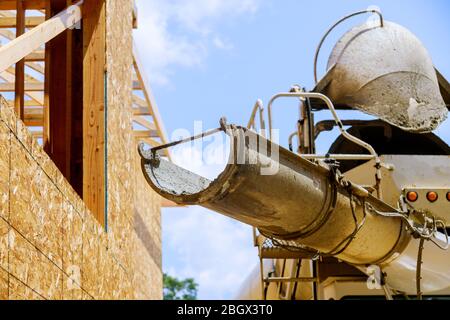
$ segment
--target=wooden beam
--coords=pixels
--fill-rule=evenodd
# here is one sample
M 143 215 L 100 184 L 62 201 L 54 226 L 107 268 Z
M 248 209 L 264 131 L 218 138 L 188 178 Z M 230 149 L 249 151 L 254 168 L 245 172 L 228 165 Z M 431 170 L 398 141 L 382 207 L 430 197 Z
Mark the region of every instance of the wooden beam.
M 42 120 L 32 119 L 28 118 L 25 114 L 25 117 L 23 121 L 26 126 L 31 127 L 41 127 L 43 126 L 43 122 Z
M 154 124 L 143 117 L 141 116 L 133 116 L 133 121 L 142 126 L 150 130 L 156 130 L 156 126 Z
M 15 33 L 13 31 L 9 30 L 0 30 L 0 35 L 5 38 L 9 40 L 14 40 L 16 37 Z M 15 17 L 14 18 L 15 20 Z
M 35 127 L 42 127 L 43 125 L 43 123 L 41 119 L 37 119 L 32 117 L 32 116 L 25 115 L 25 117 L 24 122 L 26 126 Z
M 15 111 L 18 118 L 23 120 L 24 118 L 25 79 L 25 59 L 20 59 L 22 60 L 17 61 L 15 65 Z M 26 14 L 23 1 L 21 0 L 16 0 L 16 38 L 22 36 L 25 32 L 25 18 Z
M 31 62 L 44 61 L 45 59 L 45 52 L 44 50 L 40 50 L 31 53 L 24 58 L 26 62 Z
M 42 131 L 33 131 L 35 130 L 31 131 L 32 136 L 38 139 L 38 138 L 42 138 L 43 134 L 42 135 Z
M 26 66 L 35 71 L 39 73 L 44 75 L 45 73 L 45 68 L 41 64 L 33 62 L 26 62 Z
M 43 147 L 46 152 L 50 154 L 50 147 L 51 149 L 50 140 L 50 109 L 49 111 L 50 103 L 50 80 L 51 56 L 49 48 L 50 44 L 48 41 L 45 45 L 44 81 L 44 87 L 43 122 Z M 52 17 L 52 7 L 51 2 L 47 0 L 45 10 L 45 19 L 48 20 Z
M 24 111 L 24 122 L 26 126 L 32 126 L 36 127 L 37 126 L 42 127 L 43 125 L 43 108 L 41 107 L 37 107 L 31 103 L 29 108 L 26 103 L 26 107 Z M 7 101 L 7 102 L 10 106 L 14 105 L 14 101 Z M 25 102 L 29 102 L 31 101 L 27 101 Z
M 147 102 L 143 99 L 135 95 L 133 95 L 133 103 L 140 107 L 147 108 L 148 108 L 148 106 Z
M 38 10 L 45 9 L 45 4 L 46 0 L 22 0 L 24 9 L 27 10 Z M 0 10 L 16 10 L 16 0 L 1 0 L 0 3 Z
M 43 108 L 41 107 L 39 108 L 34 107 L 30 108 L 25 108 L 25 113 L 24 120 L 26 125 L 29 126 L 43 126 Z
M 67 120 L 70 117 L 71 105 L 68 99 L 70 80 L 69 66 L 71 62 L 68 56 L 68 48 L 67 31 L 65 31 L 55 37 L 48 42 L 46 46 L 49 68 L 48 76 L 46 80 L 48 83 L 46 94 L 48 95 L 49 124 L 49 135 L 48 144 L 45 149 L 62 174 L 70 181 L 70 158 L 71 146 L 70 142 L 71 122 Z M 65 0 L 49 0 L 49 7 L 50 15 L 53 16 L 65 9 L 66 5 Z
M 134 132 L 134 136 L 138 138 L 147 138 L 145 137 L 154 138 L 159 138 L 159 135 L 157 130 L 135 130 Z
M 35 117 L 43 117 L 43 112 L 44 108 L 41 106 L 31 106 L 31 105 L 25 108 L 25 114 L 31 115 Z
M 25 92 L 25 94 L 31 98 L 32 98 L 33 101 L 39 105 L 44 105 L 44 93 L 42 92 Z
M 167 143 L 168 139 L 167 140 L 167 135 L 157 106 L 154 98 L 148 81 L 143 71 L 143 67 L 140 61 L 136 46 L 133 44 L 133 49 L 134 65 L 137 76 L 142 86 L 145 99 L 149 107 L 151 113 L 153 117 L 156 127 L 159 132 L 160 137 L 163 144 Z
M 55 16 L 6 44 L 6 45 L 0 48 L 0 73 L 13 64 L 22 59 L 29 54 L 38 49 L 46 43 L 67 29 L 72 27 L 82 19 L 81 6 L 84 1 L 80 1 L 77 5 L 71 6 L 70 10 L 68 9 Z
M 143 88 L 140 82 L 141 81 L 133 81 L 133 90 L 142 90 Z
M 138 28 L 138 10 L 136 5 L 136 1 L 134 0 L 133 1 L 133 28 L 136 29 Z
M 25 81 L 31 83 L 41 83 L 43 82 L 26 73 L 25 74 Z
M 83 134 L 84 100 L 83 91 L 84 93 L 83 82 L 84 73 L 83 64 L 84 55 L 83 32 L 81 29 L 74 29 L 68 32 L 68 45 L 71 46 L 71 52 L 70 59 L 72 64 L 71 68 L 70 91 L 70 97 L 72 106 L 70 118 L 72 123 L 71 142 L 71 184 L 78 193 L 80 197 L 83 197 L 83 185 L 84 181 L 83 172 L 83 160 L 84 156 L 83 151 L 83 143 L 84 139 Z M 67 0 L 69 4 L 69 1 L 75 2 L 75 0 Z
M 25 108 L 24 111 L 26 116 L 28 108 L 29 107 L 41 107 L 42 105 L 33 100 L 25 100 L 24 104 Z M 7 103 L 10 105 L 14 105 L 14 101 L 12 100 L 7 100 Z
M 139 107 L 137 108 L 132 108 L 134 117 L 135 116 L 151 116 L 151 114 L 147 107 Z
M 32 69 L 39 73 L 44 74 L 45 72 L 44 68 L 41 64 L 32 62 L 27 62 L 26 60 L 25 64 Z M 15 34 L 9 30 L 0 30 L 0 36 L 2 36 L 9 40 L 11 40 L 15 39 Z
M 44 148 L 64 176 L 78 194 L 82 196 L 83 181 L 82 170 L 83 155 L 82 150 L 82 136 L 83 126 L 82 117 L 83 101 L 82 94 L 83 90 L 82 79 L 83 72 L 82 65 L 83 52 L 82 39 L 82 31 L 76 29 L 72 30 L 68 29 L 49 41 L 46 45 L 46 76 L 45 93 L 46 97 L 45 112 L 42 117 L 43 129 Z M 49 0 L 47 11 L 49 18 L 58 14 L 72 4 L 72 0 Z
M 137 140 L 142 142 L 146 143 L 152 147 L 155 147 L 161 145 L 159 142 L 149 137 L 136 137 Z
M 10 67 L 4 72 L 0 73 L 0 78 L 1 78 L 8 82 L 14 82 L 15 80 L 15 69 L 14 67 Z M 32 99 L 34 101 L 35 105 L 43 105 L 44 101 L 42 93 L 38 92 L 32 92 L 28 91 L 30 92 L 25 92 L 25 95 Z M 25 78 L 27 82 L 40 82 L 35 79 L 25 74 Z M 27 102 L 28 101 L 25 101 L 25 107 Z M 14 102 L 12 104 L 14 107 Z
M 21 92 L 29 92 L 44 91 L 44 83 L 30 83 L 28 82 L 23 85 L 22 81 L 23 88 Z M 18 92 L 17 89 L 16 84 L 18 84 L 18 82 L 15 82 L 11 83 L 0 83 L 0 92 Z
M 84 0 L 83 32 L 84 54 L 83 68 L 83 135 L 84 139 L 83 144 L 83 199 L 87 206 L 96 217 L 100 223 L 105 224 L 105 211 L 106 168 L 105 164 L 106 160 L 105 139 L 105 87 L 106 41 L 106 7 L 105 0 Z
M 7 17 L 4 16 L 0 17 L 0 28 L 15 28 L 16 26 L 16 18 L 14 17 Z M 38 16 L 40 17 L 26 17 L 25 20 L 25 27 L 28 28 L 32 28 L 44 22 L 45 20 L 46 19 L 42 16 Z

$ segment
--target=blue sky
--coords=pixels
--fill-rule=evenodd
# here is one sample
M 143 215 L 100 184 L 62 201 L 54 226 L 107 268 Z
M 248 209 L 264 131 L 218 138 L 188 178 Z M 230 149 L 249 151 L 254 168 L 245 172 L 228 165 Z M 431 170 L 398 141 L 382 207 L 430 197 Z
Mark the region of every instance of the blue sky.
M 139 28 L 135 33 L 136 42 L 170 139 L 181 127 L 193 133 L 195 121 L 203 121 L 203 129 L 218 127 L 218 119 L 225 115 L 230 123 L 246 124 L 253 105 L 258 97 L 267 102 L 274 93 L 288 90 L 292 84 L 299 84 L 310 90 L 313 85 L 313 58 L 315 49 L 322 35 L 329 26 L 345 14 L 375 5 L 381 9 L 385 19 L 401 24 L 413 32 L 427 48 L 435 65 L 446 78 L 450 80 L 450 3 L 446 1 L 366 1 L 358 0 L 334 1 L 318 0 L 312 1 L 276 0 L 137 0 L 139 15 Z M 232 298 L 240 283 L 257 262 L 257 254 L 252 245 L 250 228 L 202 208 L 163 209 L 163 269 L 178 277 L 194 277 L 200 285 L 199 297 L 207 299 Z M 288 101 L 278 104 L 274 126 L 279 127 L 282 144 L 286 145 L 286 137 L 295 128 L 296 106 Z M 336 29 L 323 46 L 319 60 L 319 76 L 324 74 L 326 61 L 334 43 L 349 28 L 366 20 L 368 15 L 349 20 Z M 193 152 L 182 148 L 174 151 L 176 161 L 200 173 L 211 175 L 221 169 L 219 165 L 204 166 L 184 161 Z M 337 133 L 321 135 L 319 146 L 321 152 L 325 152 Z M 450 139 L 450 122 L 446 121 L 437 132 L 448 144 Z M 321 111 L 319 118 L 330 118 L 329 114 Z M 211 158 L 218 155 L 213 152 Z

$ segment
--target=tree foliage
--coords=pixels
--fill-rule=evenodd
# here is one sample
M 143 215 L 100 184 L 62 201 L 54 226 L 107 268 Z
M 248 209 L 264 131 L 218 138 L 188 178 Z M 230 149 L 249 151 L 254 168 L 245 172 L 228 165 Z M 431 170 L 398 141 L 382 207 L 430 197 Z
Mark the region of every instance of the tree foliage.
M 197 298 L 198 285 L 193 278 L 189 278 L 182 280 L 176 278 L 164 273 L 163 276 L 163 290 L 164 300 L 196 300 Z

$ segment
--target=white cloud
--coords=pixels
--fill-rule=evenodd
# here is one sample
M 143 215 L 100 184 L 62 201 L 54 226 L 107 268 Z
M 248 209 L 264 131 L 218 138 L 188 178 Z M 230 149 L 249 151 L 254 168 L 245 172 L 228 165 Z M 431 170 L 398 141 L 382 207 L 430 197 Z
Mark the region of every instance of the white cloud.
M 171 151 L 173 162 L 179 166 L 212 180 L 218 176 L 223 170 L 227 164 L 229 153 L 229 137 L 222 133 L 218 133 L 211 136 L 203 137 L 205 138 L 195 140 L 191 143 L 185 143 L 174 147 Z M 200 122 L 198 121 L 194 123 L 194 133 L 191 133 L 187 130 L 181 129 L 177 130 L 172 134 L 171 141 L 189 137 L 204 132 Z
M 217 36 L 216 35 L 213 39 L 213 43 L 216 48 L 224 50 L 232 50 L 233 48 L 233 44 L 227 41 L 222 39 L 221 37 Z
M 221 20 L 226 20 L 241 15 L 248 14 L 252 14 L 257 11 L 259 4 L 259 0 L 229 0 L 225 1 L 221 0 L 190 0 L 188 1 L 177 1 L 174 5 L 174 13 L 183 26 L 191 30 L 204 34 L 208 34 L 217 22 L 221 22 Z
M 257 250 L 253 247 L 251 227 L 245 225 L 206 209 L 199 207 L 191 207 L 186 209 L 165 209 L 163 213 L 163 241 L 166 241 L 165 245 L 177 259 L 178 263 L 167 266 L 166 272 L 180 278 L 193 277 L 199 285 L 199 299 L 230 299 L 235 295 L 245 277 L 249 274 L 257 262 Z
M 191 0 L 187 1 L 183 0 L 170 1 L 162 0 L 138 0 L 139 18 L 139 28 L 135 32 L 135 38 L 142 55 L 151 83 L 159 85 L 168 85 L 174 67 L 201 67 L 204 60 L 207 56 L 209 47 L 213 46 L 219 49 L 228 50 L 232 49 L 232 44 L 224 40 L 217 34 L 216 30 L 222 22 L 232 20 L 243 15 L 253 14 L 258 8 L 259 0 Z
M 257 262 L 257 250 L 253 247 L 252 232 L 251 227 L 201 207 L 193 206 L 187 208 L 163 209 L 163 238 L 165 251 L 162 255 L 171 257 L 169 260 L 165 259 L 165 272 L 181 278 L 193 277 L 199 285 L 199 298 L 206 299 L 227 299 L 233 297 L 245 278 L 251 271 Z M 214 179 L 225 167 L 228 157 L 228 144 L 221 133 L 210 137 L 208 143 L 184 144 L 175 147 L 172 151 L 173 161 L 178 165 L 210 179 Z

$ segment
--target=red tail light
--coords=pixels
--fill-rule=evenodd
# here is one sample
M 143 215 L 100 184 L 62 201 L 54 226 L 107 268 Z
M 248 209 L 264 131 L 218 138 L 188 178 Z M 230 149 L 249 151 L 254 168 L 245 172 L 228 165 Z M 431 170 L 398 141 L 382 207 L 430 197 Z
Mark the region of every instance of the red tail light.
M 435 202 L 438 198 L 438 194 L 436 192 L 432 191 L 431 191 L 429 192 L 428 192 L 426 196 L 428 200 L 428 201 L 433 202 Z
M 417 192 L 413 191 L 408 191 L 410 192 L 407 192 L 406 196 L 407 200 L 411 202 L 415 202 L 418 198 L 418 196 Z

